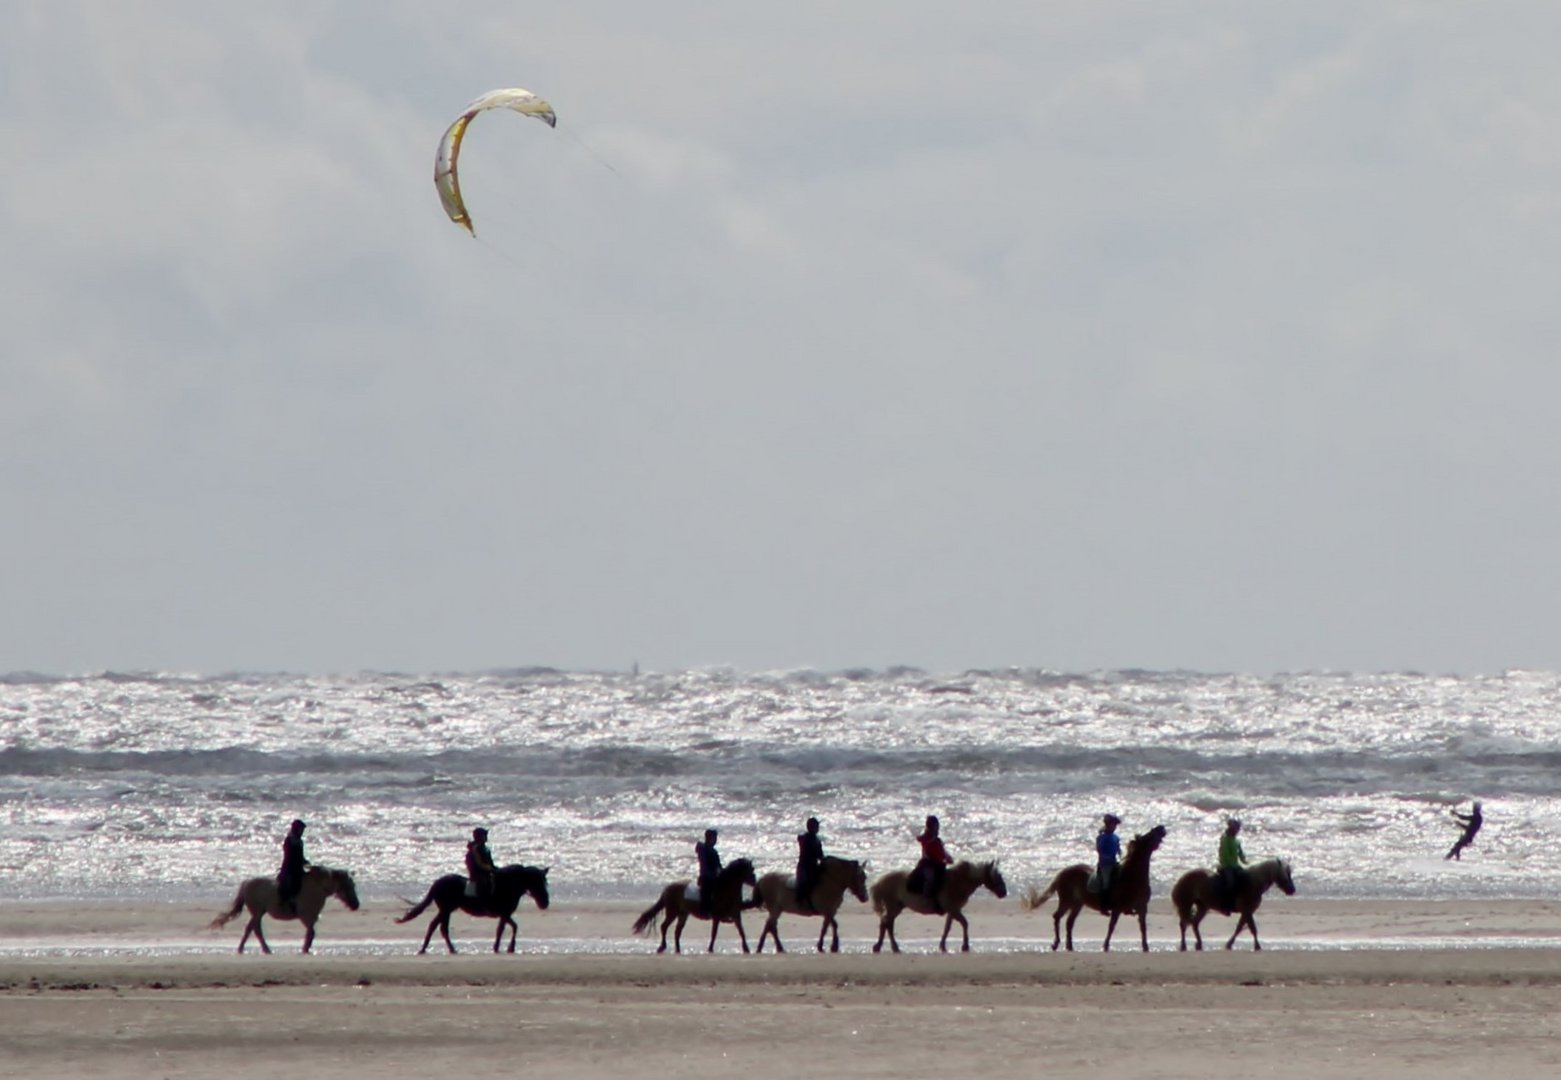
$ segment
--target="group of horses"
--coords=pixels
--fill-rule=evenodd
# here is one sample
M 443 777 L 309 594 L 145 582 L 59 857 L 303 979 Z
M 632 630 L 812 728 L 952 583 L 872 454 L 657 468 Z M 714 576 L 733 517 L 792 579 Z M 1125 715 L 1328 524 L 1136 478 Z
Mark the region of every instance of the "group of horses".
M 796 877 L 778 872 L 757 876 L 751 859 L 739 858 L 725 866 L 705 896 L 684 879 L 665 885 L 657 901 L 634 921 L 633 933 L 648 933 L 661 915 L 659 954 L 668 950 L 668 929 L 673 930 L 673 949 L 680 954 L 682 933 L 690 917 L 711 922 L 708 950 L 713 952 L 721 924 L 734 924 L 745 953 L 750 951 L 742 914 L 761 908 L 767 913 L 756 947 L 762 953 L 767 939 L 784 953 L 778 923 L 783 914 L 822 918 L 816 950 L 839 952 L 838 913 L 848 894 L 872 905 L 880 924 L 873 951 L 880 952 L 886 938 L 894 952 L 900 952 L 894 923 L 904 911 L 945 919 L 939 949 L 945 952 L 953 925 L 962 927 L 962 951 L 970 951 L 969 925 L 963 910 L 977 890 L 985 888 L 1001 900 L 1009 891 L 996 861 L 961 861 L 949 866 L 934 896 L 910 887 L 911 870 L 892 871 L 868 885 L 865 866 L 861 861 L 826 856 L 806 901 L 798 899 Z M 1163 824 L 1132 838 L 1116 873 L 1104 892 L 1091 888 L 1092 867 L 1081 863 L 1061 869 L 1045 889 L 1031 889 L 1020 898 L 1024 910 L 1034 910 L 1055 896 L 1053 951 L 1061 946 L 1065 924 L 1067 950 L 1073 951 L 1073 924 L 1086 906 L 1110 918 L 1103 946 L 1107 951 L 1121 916 L 1137 917 L 1143 951 L 1148 951 L 1147 916 L 1150 897 L 1150 861 L 1167 833 Z M 512 916 L 527 894 L 541 910 L 549 907 L 547 869 L 516 864 L 497 869 L 490 892 L 478 896 L 464 875 L 443 875 L 395 921 L 403 924 L 436 907 L 419 952 L 426 952 L 437 928 L 450 953 L 457 952 L 449 934 L 450 917 L 456 912 L 499 920 L 492 951 L 499 953 L 506 928 L 510 931 L 508 952 L 515 952 L 518 926 Z M 1186 872 L 1176 883 L 1170 896 L 1180 919 L 1181 949 L 1186 951 L 1189 927 L 1200 951 L 1204 946 L 1199 924 L 1211 910 L 1239 916 L 1226 948 L 1231 949 L 1244 927 L 1250 931 L 1254 949 L 1261 949 L 1254 915 L 1269 887 L 1276 885 L 1288 896 L 1296 891 L 1289 863 L 1273 858 L 1248 867 L 1230 897 L 1219 897 L 1216 876 L 1203 868 Z M 237 950 L 242 953 L 252 933 L 266 953 L 271 952 L 261 929 L 262 918 L 297 919 L 307 928 L 302 951 L 310 952 L 317 922 L 327 900 L 334 896 L 352 911 L 361 906 L 349 872 L 316 865 L 307 871 L 296 899 L 282 903 L 275 878 L 255 877 L 242 883 L 229 909 L 210 923 L 215 930 L 248 910 L 250 916 Z

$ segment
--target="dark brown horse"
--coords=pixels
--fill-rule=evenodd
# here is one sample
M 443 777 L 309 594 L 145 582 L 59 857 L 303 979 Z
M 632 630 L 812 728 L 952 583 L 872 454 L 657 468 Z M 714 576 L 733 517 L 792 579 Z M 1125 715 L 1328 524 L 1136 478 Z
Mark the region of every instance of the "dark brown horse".
M 535 867 L 513 864 L 494 870 L 492 894 L 479 899 L 469 888 L 469 878 L 458 874 L 443 875 L 433 883 L 424 898 L 395 920 L 398 924 L 408 922 L 421 914 L 431 905 L 437 905 L 437 913 L 428 926 L 419 954 L 426 953 L 436 927 L 440 931 L 450 953 L 456 952 L 449 933 L 450 916 L 457 910 L 476 917 L 493 917 L 499 920 L 493 947 L 495 953 L 499 952 L 505 929 L 510 931 L 508 952 L 515 953 L 518 926 L 513 916 L 522 898 L 529 893 L 540 910 L 547 909 L 550 902 L 547 881 L 548 867 Z
M 839 952 L 839 930 L 836 916 L 847 891 L 863 902 L 868 900 L 865 870 L 862 863 L 827 855 L 819 868 L 819 878 L 811 891 L 807 906 L 800 905 L 796 897 L 794 876 L 779 872 L 766 874 L 758 879 L 755 889 L 755 903 L 767 909 L 768 917 L 756 947 L 759 952 L 763 951 L 766 936 L 773 937 L 777 953 L 785 951 L 778 934 L 778 921 L 783 912 L 809 917 L 823 917 L 817 948 L 822 953 L 826 935 L 833 930 L 831 952 Z
M 242 882 L 230 909 L 215 918 L 209 925 L 210 930 L 223 927 L 247 907 L 250 917 L 238 946 L 238 952 L 242 953 L 251 934 L 255 936 L 265 954 L 271 952 L 260 925 L 265 915 L 285 920 L 298 919 L 306 928 L 302 951 L 309 954 L 315 935 L 315 927 L 327 899 L 334 895 L 351 910 L 356 911 L 360 906 L 352 877 L 347 871 L 315 865 L 306 870 L 294 902 L 285 908 L 281 905 L 277 879 L 273 877 L 255 877 Z
M 954 923 L 961 925 L 963 933 L 962 951 L 970 951 L 969 926 L 962 910 L 977 889 L 984 886 L 1000 899 L 1007 896 L 1007 887 L 995 861 L 976 863 L 962 860 L 949 867 L 934 907 L 919 890 L 911 891 L 906 887 L 912 871 L 897 871 L 884 875 L 870 889 L 874 909 L 880 918 L 879 936 L 873 947 L 875 953 L 880 952 L 886 935 L 894 952 L 900 952 L 894 930 L 894 923 L 900 913 L 906 910 L 925 915 L 946 915 L 945 923 L 939 945 L 941 951 L 947 952 L 947 938 Z
M 1122 914 L 1137 915 L 1143 951 L 1148 951 L 1146 919 L 1151 892 L 1149 867 L 1151 859 L 1166 835 L 1166 826 L 1160 825 L 1133 838 L 1104 898 L 1087 888 L 1092 871 L 1087 864 L 1077 864 L 1060 870 L 1044 892 L 1027 894 L 1021 902 L 1025 910 L 1035 910 L 1055 894 L 1059 904 L 1053 915 L 1054 931 L 1053 950 L 1058 949 L 1061 938 L 1061 921 L 1066 912 L 1066 944 L 1069 951 L 1073 950 L 1073 925 L 1085 905 L 1110 917 L 1103 948 L 1107 952 L 1119 918 Z
M 1186 936 L 1188 927 L 1193 929 L 1197 950 L 1203 950 L 1200 923 L 1210 910 L 1239 915 L 1235 929 L 1225 947 L 1231 950 L 1244 925 L 1250 930 L 1255 950 L 1261 950 L 1254 915 L 1269 887 L 1277 884 L 1285 895 L 1293 895 L 1295 891 L 1290 864 L 1283 859 L 1273 858 L 1251 865 L 1239 878 L 1229 912 L 1216 906 L 1214 893 L 1217 875 L 1203 869 L 1190 870 L 1177 881 L 1170 895 L 1179 915 L 1181 935 L 1181 950 L 1187 950 Z
M 708 951 L 712 953 L 721 922 L 734 923 L 741 939 L 743 953 L 751 952 L 741 920 L 742 911 L 751 904 L 743 897 L 743 887 L 757 885 L 752 861 L 740 857 L 725 867 L 712 885 L 707 904 L 701 904 L 697 896 L 690 896 L 690 882 L 686 880 L 675 881 L 665 886 L 657 903 L 641 914 L 632 927 L 633 934 L 647 933 L 657 915 L 666 912 L 661 927 L 661 941 L 657 953 L 664 953 L 667 948 L 667 929 L 675 922 L 674 948 L 676 952 L 681 953 L 681 935 L 689 918 L 710 919 L 712 926 Z

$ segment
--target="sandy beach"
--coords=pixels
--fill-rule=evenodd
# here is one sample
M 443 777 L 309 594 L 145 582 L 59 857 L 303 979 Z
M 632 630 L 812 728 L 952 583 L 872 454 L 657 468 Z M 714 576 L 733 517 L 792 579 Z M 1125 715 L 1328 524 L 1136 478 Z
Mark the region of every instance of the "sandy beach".
M 1234 920 L 1210 919 L 1212 952 L 1178 952 L 1168 907 L 1151 917 L 1151 953 L 1142 953 L 1132 933 L 1107 955 L 1098 950 L 1106 921 L 1092 912 L 1080 918 L 1076 953 L 1050 952 L 1050 917 L 992 901 L 972 906 L 973 952 L 938 955 L 934 920 L 914 919 L 901 926 L 903 955 L 871 954 L 874 922 L 863 907 L 843 917 L 843 953 L 819 956 L 803 920 L 785 919 L 788 955 L 742 956 L 730 927 L 723 928 L 716 956 L 704 954 L 708 930 L 690 926 L 684 956 L 654 956 L 654 943 L 626 934 L 637 905 L 555 903 L 548 913 L 522 908 L 520 953 L 492 955 L 490 923 L 457 917 L 458 956 L 415 954 L 424 924 L 394 925 L 401 905 L 385 897 L 354 913 L 328 908 L 313 956 L 300 956 L 297 925 L 272 927 L 273 956 L 233 953 L 241 925 L 208 932 L 213 906 L 12 902 L 0 908 L 0 1076 L 243 1077 L 364 1070 L 377 1077 L 419 1077 L 450 1070 L 583 1078 L 615 1076 L 788 1077 L 814 1072 L 877 1077 L 992 1073 L 1060 1076 L 1485 1077 L 1511 1069 L 1552 1076 L 1561 1059 L 1561 903 L 1360 903 L 1279 899 L 1260 912 L 1265 951 L 1220 948 Z

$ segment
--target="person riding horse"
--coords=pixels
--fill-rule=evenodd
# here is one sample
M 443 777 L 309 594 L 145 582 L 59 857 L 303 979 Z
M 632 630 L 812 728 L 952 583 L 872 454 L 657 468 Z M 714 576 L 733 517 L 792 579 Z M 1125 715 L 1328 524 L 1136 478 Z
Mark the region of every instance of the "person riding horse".
M 304 853 L 303 836 L 306 824 L 303 820 L 296 819 L 291 822 L 289 831 L 282 843 L 283 857 L 277 876 L 278 899 L 281 906 L 296 916 L 296 901 L 302 886 L 305 872 L 310 864 Z
M 700 913 L 707 918 L 710 914 L 709 899 L 711 891 L 722 871 L 722 862 L 716 847 L 718 833 L 716 829 L 710 828 L 705 831 L 703 842 L 696 843 L 695 850 L 699 868 L 697 880 L 699 895 Z
M 1103 909 L 1106 905 L 1106 898 L 1117 874 L 1121 851 L 1120 839 L 1115 832 L 1121 821 L 1116 815 L 1108 813 L 1103 816 L 1103 823 L 1095 843 L 1097 858 L 1096 876 Z
M 472 840 L 467 843 L 465 862 L 468 875 L 473 885 L 476 899 L 481 903 L 486 903 L 493 893 L 495 868 L 492 857 L 487 845 L 488 829 L 479 827 L 473 829 Z
M 942 908 L 938 898 L 944 883 L 948 866 L 953 862 L 940 837 L 940 821 L 934 814 L 926 817 L 924 832 L 916 837 L 921 847 L 922 856 L 906 883 L 909 892 L 919 892 L 934 911 L 941 914 Z
M 819 833 L 820 823 L 816 817 L 810 817 L 806 823 L 806 831 L 797 836 L 799 854 L 796 871 L 796 898 L 799 905 L 812 909 L 810 897 L 819 875 L 820 868 L 825 857 Z
M 1242 824 L 1239 819 L 1230 818 L 1219 842 L 1217 867 L 1218 875 L 1215 890 L 1218 910 L 1229 916 L 1234 905 L 1237 891 L 1246 872 L 1247 859 L 1239 839 Z

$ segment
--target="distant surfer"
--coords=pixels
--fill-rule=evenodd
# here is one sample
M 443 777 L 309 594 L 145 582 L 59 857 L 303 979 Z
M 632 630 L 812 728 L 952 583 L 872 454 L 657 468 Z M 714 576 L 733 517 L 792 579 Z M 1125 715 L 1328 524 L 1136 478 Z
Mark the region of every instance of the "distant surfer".
M 1475 801 L 1469 814 L 1463 814 L 1454 810 L 1451 816 L 1464 826 L 1464 831 L 1444 858 L 1446 860 L 1461 860 L 1461 851 L 1472 844 L 1483 823 L 1482 803 Z

